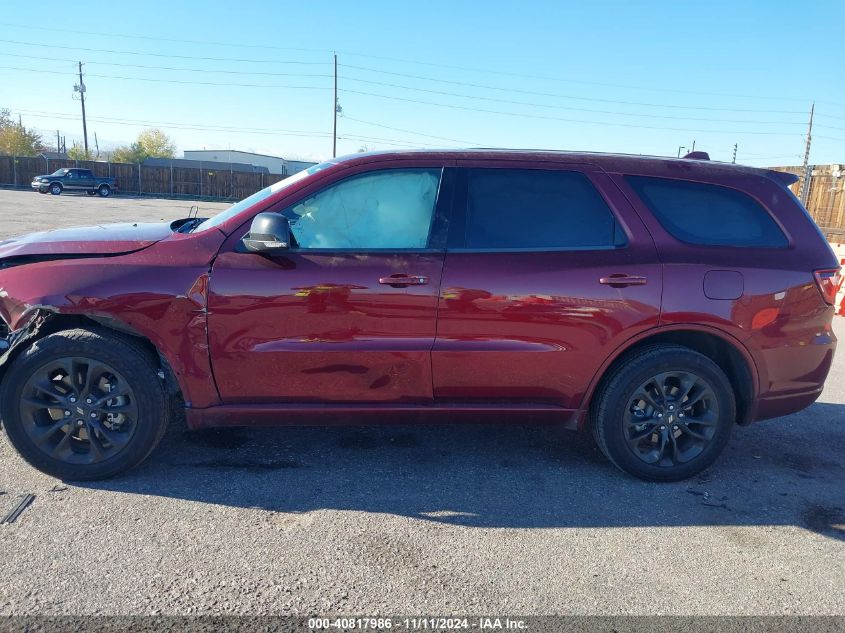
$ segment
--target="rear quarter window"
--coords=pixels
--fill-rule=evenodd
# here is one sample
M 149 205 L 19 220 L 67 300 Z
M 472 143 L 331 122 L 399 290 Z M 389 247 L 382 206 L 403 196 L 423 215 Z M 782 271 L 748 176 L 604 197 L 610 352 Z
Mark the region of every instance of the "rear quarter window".
M 667 232 L 680 241 L 697 245 L 760 248 L 785 248 L 788 244 L 787 238 L 766 209 L 750 196 L 740 191 L 723 186 L 679 180 L 637 176 L 627 176 L 627 181 Z

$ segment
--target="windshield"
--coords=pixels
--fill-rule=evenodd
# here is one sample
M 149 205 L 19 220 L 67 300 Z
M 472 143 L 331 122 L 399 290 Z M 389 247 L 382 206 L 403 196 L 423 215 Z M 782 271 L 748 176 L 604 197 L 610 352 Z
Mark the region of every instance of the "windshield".
M 53 176 L 62 176 L 66 175 L 69 170 L 65 168 L 58 170 L 51 174 Z
M 220 225 L 244 210 L 268 198 L 272 195 L 295 184 L 316 173 L 336 163 L 332 162 L 324 162 L 297 173 L 257 192 L 235 204 L 229 208 L 201 223 L 193 231 L 202 231 Z

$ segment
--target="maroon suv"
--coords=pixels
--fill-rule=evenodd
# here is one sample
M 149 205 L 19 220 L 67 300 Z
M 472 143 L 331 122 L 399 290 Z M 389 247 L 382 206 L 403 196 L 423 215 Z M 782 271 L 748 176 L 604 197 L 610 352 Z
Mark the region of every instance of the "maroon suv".
M 788 188 L 793 175 L 708 161 L 705 154 L 683 159 L 550 152 L 477 150 L 362 154 L 326 162 L 265 189 L 209 219 L 184 219 L 168 224 L 128 224 L 50 231 L 0 243 L 0 314 L 5 322 L 1 413 L 9 439 L 25 459 L 45 473 L 68 479 L 101 479 L 137 465 L 149 455 L 163 436 L 175 402 L 184 407 L 189 428 L 373 421 L 380 413 L 412 420 L 473 419 L 544 420 L 591 431 L 605 456 L 626 472 L 652 481 L 685 479 L 714 463 L 735 426 L 798 411 L 818 399 L 836 347 L 831 325 L 839 271 L 836 258 L 807 213 Z

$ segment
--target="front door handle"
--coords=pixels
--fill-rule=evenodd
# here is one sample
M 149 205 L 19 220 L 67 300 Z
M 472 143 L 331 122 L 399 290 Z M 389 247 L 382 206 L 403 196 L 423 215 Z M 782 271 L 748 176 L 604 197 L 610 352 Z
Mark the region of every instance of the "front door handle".
M 645 285 L 647 282 L 647 277 L 623 274 L 616 273 L 606 277 L 601 277 L 598 283 L 616 288 L 620 288 L 635 285 Z
M 428 278 L 420 275 L 394 274 L 387 277 L 382 277 L 379 279 L 379 283 L 385 285 L 390 285 L 391 287 L 400 288 L 410 286 L 424 285 L 428 283 Z

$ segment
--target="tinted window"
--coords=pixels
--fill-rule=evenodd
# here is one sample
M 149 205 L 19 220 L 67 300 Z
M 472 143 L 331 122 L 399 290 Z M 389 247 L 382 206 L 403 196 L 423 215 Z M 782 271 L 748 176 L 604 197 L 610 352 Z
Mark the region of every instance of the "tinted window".
M 467 222 L 465 244 L 467 248 L 500 248 L 541 249 L 606 247 L 624 243 L 624 238 L 611 211 L 598 192 L 586 176 L 578 172 L 562 171 L 496 169 L 472 169 L 468 175 Z
M 418 249 L 427 247 L 441 174 L 441 169 L 397 169 L 373 172 L 351 177 L 327 188 L 284 211 L 284 215 L 289 218 L 292 232 L 299 248 L 362 249 Z
M 677 180 L 633 176 L 626 178 L 665 229 L 675 238 L 692 244 L 722 246 L 765 247 L 785 247 L 788 243 L 786 237 L 765 209 L 751 197 L 739 191 L 721 186 Z

